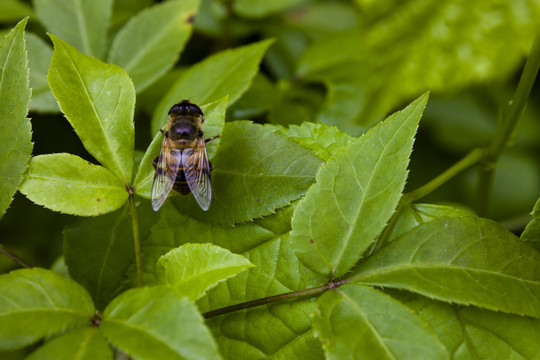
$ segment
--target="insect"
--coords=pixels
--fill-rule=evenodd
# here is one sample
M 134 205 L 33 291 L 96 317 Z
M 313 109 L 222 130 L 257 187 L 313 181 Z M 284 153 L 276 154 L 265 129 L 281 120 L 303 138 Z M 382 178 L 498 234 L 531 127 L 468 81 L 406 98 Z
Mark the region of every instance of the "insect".
M 159 156 L 152 161 L 155 171 L 151 194 L 152 208 L 156 211 L 161 207 L 172 189 L 183 195 L 187 195 L 191 192 L 199 205 L 205 211 L 209 209 L 212 197 L 211 176 L 212 165 L 209 161 L 206 150 L 206 143 L 220 135 L 205 140 L 202 125 L 205 119 L 202 110 L 188 100 L 184 100 L 172 106 L 168 114 L 168 123 L 165 131 L 160 130 L 164 136 Z

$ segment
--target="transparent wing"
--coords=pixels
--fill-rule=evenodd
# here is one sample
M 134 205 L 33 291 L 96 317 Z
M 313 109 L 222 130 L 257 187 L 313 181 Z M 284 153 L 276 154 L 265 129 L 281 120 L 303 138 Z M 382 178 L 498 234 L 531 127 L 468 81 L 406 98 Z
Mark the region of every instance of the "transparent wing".
M 185 149 L 182 153 L 182 160 L 183 168 L 187 184 L 201 208 L 205 211 L 209 209 L 211 203 L 212 193 L 210 167 L 205 145 L 204 139 L 200 139 L 198 143 L 197 149 Z
M 158 160 L 153 181 L 151 195 L 152 208 L 155 212 L 162 206 L 173 186 L 178 172 L 181 165 L 181 152 L 175 149 L 168 150 L 167 145 L 167 139 L 165 138 L 163 142 L 160 154 Z

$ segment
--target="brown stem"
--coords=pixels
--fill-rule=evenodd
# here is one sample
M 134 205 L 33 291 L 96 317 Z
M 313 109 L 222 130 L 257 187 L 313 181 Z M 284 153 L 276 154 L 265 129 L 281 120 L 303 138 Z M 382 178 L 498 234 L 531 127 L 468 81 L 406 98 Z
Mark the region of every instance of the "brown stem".
M 32 265 L 30 264 L 14 253 L 12 252 L 4 246 L 0 244 L 0 253 L 4 254 L 7 257 L 19 265 L 25 268 L 32 268 Z
M 207 312 L 202 315 L 207 319 L 232 312 L 246 309 L 267 304 L 281 301 L 297 297 L 300 297 L 317 294 L 325 291 L 337 288 L 342 285 L 348 283 L 350 279 L 347 279 L 335 282 L 330 282 L 322 286 L 281 294 L 237 304 Z

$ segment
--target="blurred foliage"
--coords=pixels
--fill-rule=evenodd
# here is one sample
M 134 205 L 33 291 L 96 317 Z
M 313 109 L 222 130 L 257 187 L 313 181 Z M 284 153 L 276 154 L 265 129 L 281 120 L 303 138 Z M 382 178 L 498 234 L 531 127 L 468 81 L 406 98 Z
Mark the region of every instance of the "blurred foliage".
M 124 68 L 135 85 L 135 142 L 119 165 L 108 167 L 130 177 L 132 150 L 140 160 L 155 136 L 171 103 L 194 94 L 201 106 L 229 95 L 226 115 L 220 108 L 219 129 L 234 135 L 216 144 L 237 155 L 240 161 L 218 154 L 214 163 L 249 176 L 251 168 L 265 159 L 285 173 L 290 159 L 302 160 L 296 173 L 305 171 L 306 180 L 288 193 L 271 194 L 268 207 L 258 200 L 277 184 L 267 179 L 244 185 L 248 192 L 257 187 L 257 204 L 252 206 L 248 197 L 240 197 L 238 214 L 216 206 L 212 211 L 223 218 L 212 221 L 212 235 L 234 231 L 220 226 L 235 223 L 234 234 L 274 232 L 266 236 L 292 258 L 291 244 L 282 235 L 291 229 L 275 231 L 262 222 L 281 217 L 281 208 L 293 203 L 284 222 L 289 226 L 294 201 L 314 182 L 317 167 L 353 142 L 361 134 L 426 91 L 432 92 L 416 137 L 404 192 L 410 191 L 430 181 L 476 147 L 487 146 L 493 138 L 505 108 L 514 91 L 533 39 L 540 28 L 540 0 L 275 0 L 192 0 L 184 2 L 145 0 L 77 0 L 80 8 L 65 6 L 67 0 L 1 0 L 0 5 L 0 34 L 3 38 L 23 17 L 29 16 L 25 36 L 32 93 L 29 116 L 32 126 L 33 156 L 66 152 L 91 162 L 101 161 L 100 144 L 89 154 L 73 130 L 88 123 L 88 118 L 77 119 L 79 125 L 67 123 L 46 81 L 54 48 L 47 31 L 72 45 L 74 57 L 94 56 Z M 62 241 L 66 242 L 66 263 L 75 263 L 89 255 L 101 259 L 100 251 L 69 251 L 75 237 L 99 238 L 99 233 L 79 233 L 102 225 L 109 237 L 100 242 L 119 246 L 112 254 L 132 250 L 128 239 L 116 238 L 117 231 L 129 229 L 127 208 L 88 223 L 71 215 L 55 213 L 34 204 L 18 192 L 0 220 L 0 243 L 34 265 L 62 269 Z M 538 200 L 540 189 L 540 108 L 537 102 L 540 90 L 536 85 L 508 149 L 497 164 L 487 215 L 519 235 L 534 216 L 523 237 L 538 249 Z M 473 214 L 479 207 L 479 179 L 477 166 L 459 174 L 424 199 L 426 203 L 451 204 Z M 174 215 L 199 231 L 208 220 L 192 201 L 173 202 L 169 208 L 178 210 Z M 120 272 L 97 303 L 100 309 L 121 289 L 127 288 L 124 271 L 129 267 L 128 260 L 115 264 L 108 258 L 101 268 Z M 102 280 L 90 274 L 70 273 L 73 278 L 89 287 Z M 79 106 L 86 97 L 81 89 L 81 98 L 70 105 L 71 98 L 67 95 L 59 102 L 63 109 Z M 231 201 L 236 195 L 230 188 L 216 189 L 216 198 Z M 16 268 L 15 264 L 0 255 L 0 274 Z M 154 214 L 148 215 L 140 230 L 148 237 Z M 1 129 L 9 140 L 13 126 L 2 117 Z M 235 120 L 252 120 L 265 126 L 248 126 L 245 122 L 228 124 Z M 3 96 L 2 106 L 14 110 L 13 100 Z M 313 306 L 304 304 L 294 309 L 299 313 L 310 312 Z M 267 140 L 262 146 L 249 137 L 254 133 Z M 229 177 L 218 166 L 214 173 L 217 179 Z M 106 211 L 117 209 L 124 203 L 124 196 Z M 274 174 L 263 166 L 255 169 L 260 174 Z M 311 332 L 306 332 L 304 344 L 310 345 Z M 268 244 L 262 259 L 274 250 Z M 302 286 L 283 286 L 282 291 L 296 289 Z M 33 184 L 33 191 L 43 191 L 42 186 Z M 248 222 L 260 216 L 268 216 L 258 222 Z M 166 246 L 185 243 L 182 238 Z M 254 156 L 242 158 L 248 150 Z M 23 174 L 23 160 L 17 176 Z M 134 110 L 129 103 L 124 111 Z

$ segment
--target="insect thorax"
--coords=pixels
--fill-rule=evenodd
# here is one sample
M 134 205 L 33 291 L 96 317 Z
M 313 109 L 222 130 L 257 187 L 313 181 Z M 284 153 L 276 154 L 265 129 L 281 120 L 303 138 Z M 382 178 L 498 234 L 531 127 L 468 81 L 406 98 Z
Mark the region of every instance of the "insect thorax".
M 184 115 L 181 115 L 172 117 L 171 115 L 169 124 L 168 135 L 173 141 L 180 140 L 194 140 L 202 136 L 203 136 L 201 118 L 200 116 Z

